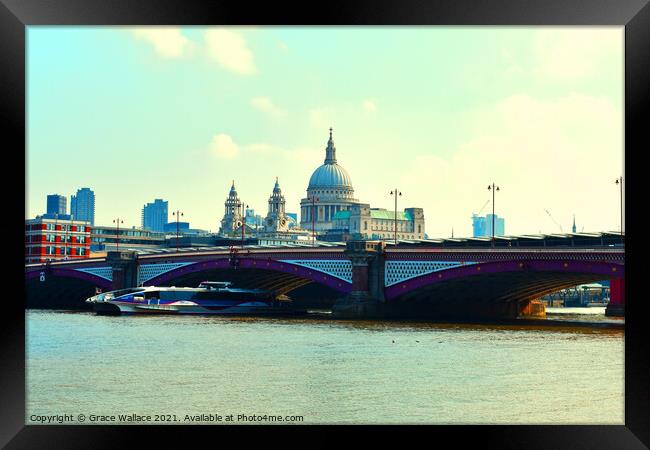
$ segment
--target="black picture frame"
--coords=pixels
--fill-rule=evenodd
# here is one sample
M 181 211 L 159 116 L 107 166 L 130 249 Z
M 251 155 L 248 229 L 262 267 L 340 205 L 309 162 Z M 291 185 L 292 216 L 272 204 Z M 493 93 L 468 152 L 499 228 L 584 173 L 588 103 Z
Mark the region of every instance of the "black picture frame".
M 435 25 L 625 25 L 625 173 L 627 198 L 626 219 L 626 282 L 629 301 L 626 305 L 625 345 L 625 426 L 474 426 L 356 427 L 374 438 L 396 437 L 409 445 L 412 432 L 432 434 L 428 444 L 437 444 L 449 437 L 454 444 L 473 442 L 500 448 L 627 448 L 646 448 L 650 445 L 649 408 L 650 353 L 644 344 L 648 309 L 642 286 L 641 214 L 647 189 L 642 188 L 643 153 L 649 150 L 646 115 L 650 94 L 650 7 L 647 0 L 493 0 L 477 1 L 461 0 L 417 1 L 365 0 L 291 4 L 214 1 L 150 0 L 129 1 L 123 0 L 0 0 L 0 46 L 3 64 L 0 73 L 0 105 L 3 120 L 8 127 L 4 142 L 5 155 L 25 151 L 25 82 L 26 26 L 34 25 Z M 24 273 L 23 223 L 20 213 L 25 208 L 16 192 L 19 181 L 5 176 L 7 202 L 15 214 L 7 215 L 1 227 L 11 250 L 11 256 L 5 256 L 5 285 L 12 285 L 11 294 L 2 299 L 3 315 L 7 320 L 1 331 L 2 382 L 0 386 L 0 444 L 9 448 L 116 448 L 135 443 L 137 438 L 161 440 L 168 443 L 198 443 L 197 434 L 230 432 L 241 444 L 261 432 L 290 432 L 292 443 L 299 445 L 304 433 L 313 430 L 324 431 L 323 444 L 337 445 L 341 439 L 330 434 L 340 427 L 268 426 L 250 427 L 126 426 L 25 426 L 25 324 L 24 305 L 18 300 L 25 295 L 20 280 Z M 5 174 L 19 171 L 5 164 Z M 604 214 L 609 206 L 618 214 L 618 205 L 604 205 Z

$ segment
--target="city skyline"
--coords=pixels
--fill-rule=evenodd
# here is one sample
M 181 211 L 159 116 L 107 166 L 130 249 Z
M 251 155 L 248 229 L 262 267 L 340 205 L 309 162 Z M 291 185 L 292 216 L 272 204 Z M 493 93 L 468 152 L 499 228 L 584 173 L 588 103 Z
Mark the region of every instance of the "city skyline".
M 403 194 L 397 209 L 423 207 L 429 237 L 445 237 L 453 227 L 456 237 L 472 236 L 471 215 L 490 197 L 486 187 L 494 181 L 502 187 L 495 200 L 497 216 L 508 218 L 508 235 L 559 231 L 545 209 L 568 230 L 575 214 L 579 229 L 594 231 L 619 230 L 619 191 L 614 182 L 623 171 L 623 32 L 621 27 L 432 27 L 412 29 L 393 27 L 367 29 L 326 27 L 124 28 L 28 27 L 28 126 L 26 219 L 42 214 L 42 199 L 50 192 L 73 192 L 79 185 L 90 185 L 96 194 L 96 224 L 110 224 L 114 217 L 124 217 L 124 227 L 139 226 L 141 205 L 157 197 L 169 201 L 170 210 L 182 209 L 192 226 L 216 232 L 223 213 L 223 203 L 234 178 L 241 200 L 265 216 L 268 196 L 278 175 L 290 212 L 299 212 L 311 172 L 324 161 L 328 127 L 333 126 L 339 161 L 349 172 L 357 197 L 377 207 L 394 209 L 389 191 L 397 186 Z M 65 180 L 55 175 L 72 166 L 74 175 Z

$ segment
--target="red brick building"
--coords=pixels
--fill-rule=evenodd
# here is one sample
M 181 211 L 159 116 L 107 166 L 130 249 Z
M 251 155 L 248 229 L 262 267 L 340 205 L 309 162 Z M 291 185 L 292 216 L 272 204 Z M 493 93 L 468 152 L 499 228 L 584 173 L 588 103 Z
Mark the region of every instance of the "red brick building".
M 68 220 L 50 219 L 40 218 L 25 220 L 25 263 L 32 263 L 46 262 L 48 260 L 75 259 L 88 258 L 90 254 L 90 240 L 91 228 L 89 222 Z

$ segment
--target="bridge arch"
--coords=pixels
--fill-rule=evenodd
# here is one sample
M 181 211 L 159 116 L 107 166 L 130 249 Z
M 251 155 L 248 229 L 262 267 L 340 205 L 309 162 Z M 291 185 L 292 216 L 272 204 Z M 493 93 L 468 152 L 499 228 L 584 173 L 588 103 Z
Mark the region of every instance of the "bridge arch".
M 200 261 L 175 268 L 145 281 L 143 285 L 149 286 L 169 284 L 174 280 L 184 276 L 217 270 L 247 271 L 263 272 L 272 272 L 270 276 L 247 278 L 250 283 L 249 287 L 255 287 L 275 290 L 281 293 L 285 293 L 311 282 L 320 283 L 344 294 L 351 291 L 351 283 L 338 277 L 325 273 L 314 268 L 268 258 L 236 257 L 237 267 L 232 266 L 229 256 L 225 255 L 213 259 Z
M 403 281 L 386 288 L 384 297 L 389 301 L 422 301 L 432 297 L 437 297 L 442 300 L 467 299 L 480 297 L 487 301 L 513 301 L 536 298 L 563 288 L 579 284 L 607 279 L 624 277 L 624 264 L 593 260 L 582 261 L 570 260 L 551 260 L 542 258 L 518 261 L 497 261 L 459 266 L 429 273 Z
M 90 310 L 90 306 L 84 301 L 95 294 L 98 287 L 105 291 L 112 289 L 111 281 L 93 274 L 69 268 L 59 268 L 49 267 L 30 270 L 25 273 L 25 307 L 37 309 L 57 309 Z M 41 272 L 44 276 L 41 279 Z
M 49 276 L 78 279 L 92 284 L 105 290 L 110 290 L 112 285 L 112 281 L 102 277 L 72 268 L 50 267 L 46 267 L 39 269 L 34 269 L 26 272 L 25 277 L 26 281 L 36 279 L 40 279 L 42 272 L 44 275 L 46 281 Z

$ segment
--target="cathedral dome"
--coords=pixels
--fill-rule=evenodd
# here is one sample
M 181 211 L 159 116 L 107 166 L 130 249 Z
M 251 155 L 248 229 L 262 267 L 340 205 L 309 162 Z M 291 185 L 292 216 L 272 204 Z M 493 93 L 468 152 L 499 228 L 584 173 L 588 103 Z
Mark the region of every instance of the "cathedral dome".
M 310 179 L 308 189 L 321 188 L 348 188 L 352 189 L 352 185 L 351 180 L 347 172 L 342 167 L 335 163 L 333 164 L 324 164 L 315 170 Z
M 309 181 L 308 190 L 315 189 L 324 189 L 329 188 L 349 190 L 353 190 L 351 179 L 347 172 L 344 168 L 337 164 L 335 155 L 336 151 L 332 137 L 332 131 L 330 128 L 330 136 L 326 150 L 326 158 L 323 164 L 314 171 Z

